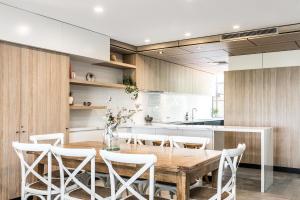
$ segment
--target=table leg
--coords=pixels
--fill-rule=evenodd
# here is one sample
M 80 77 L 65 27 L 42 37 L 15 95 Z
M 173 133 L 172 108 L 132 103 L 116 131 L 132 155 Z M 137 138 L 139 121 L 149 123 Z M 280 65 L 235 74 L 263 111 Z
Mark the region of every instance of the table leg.
M 218 173 L 218 169 L 217 169 L 213 171 L 212 172 L 212 186 L 213 188 L 217 188 Z
M 184 172 L 179 172 L 177 176 L 177 199 L 180 200 L 188 200 L 189 198 L 190 182 L 188 174 L 187 174 Z

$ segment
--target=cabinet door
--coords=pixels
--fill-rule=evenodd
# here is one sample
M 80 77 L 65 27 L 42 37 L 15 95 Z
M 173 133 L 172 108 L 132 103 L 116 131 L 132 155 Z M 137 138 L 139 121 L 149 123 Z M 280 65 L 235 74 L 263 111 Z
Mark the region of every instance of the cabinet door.
M 21 136 L 21 141 L 28 141 L 28 136 L 36 134 L 44 134 L 48 133 L 61 132 L 65 133 L 68 126 L 69 112 L 68 100 L 69 86 L 68 72 L 69 68 L 69 57 L 61 54 L 27 48 L 22 48 L 22 68 L 21 109 L 21 125 L 24 132 Z
M 0 42 L 0 199 L 9 199 L 18 197 L 20 193 L 20 177 L 21 179 L 20 170 L 20 166 L 19 161 L 12 147 L 12 141 L 19 141 L 19 137 L 20 111 L 20 72 L 21 50 L 20 48 L 14 45 L 9 44 Z

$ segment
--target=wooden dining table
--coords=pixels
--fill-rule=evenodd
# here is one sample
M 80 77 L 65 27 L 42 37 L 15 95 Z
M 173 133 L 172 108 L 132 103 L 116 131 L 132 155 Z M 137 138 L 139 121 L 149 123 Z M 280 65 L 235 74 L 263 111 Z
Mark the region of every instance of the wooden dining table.
M 221 155 L 221 151 L 210 150 L 190 149 L 166 147 L 154 146 L 147 145 L 121 144 L 118 152 L 122 153 L 141 154 L 153 154 L 157 156 L 157 161 L 155 164 L 155 181 L 176 184 L 177 190 L 177 199 L 182 200 L 189 199 L 189 194 L 190 186 L 196 179 L 201 178 L 211 172 L 213 177 L 213 186 L 215 186 L 217 176 L 217 172 Z M 62 146 L 65 148 L 95 148 L 97 152 L 96 163 L 96 172 L 104 173 L 108 173 L 108 169 L 99 154 L 99 150 L 104 149 L 105 145 L 101 142 L 89 141 L 87 142 L 80 142 L 65 144 Z M 131 177 L 136 172 L 139 166 L 128 164 L 123 164 L 119 163 L 114 166 L 119 175 Z M 74 168 L 82 161 L 80 158 L 64 158 L 64 163 L 67 167 Z M 38 166 L 38 170 L 40 174 L 44 174 L 44 172 L 46 161 L 42 161 Z M 148 178 L 148 174 L 146 173 L 141 177 L 146 179 Z M 53 165 L 57 165 L 57 162 L 53 162 Z

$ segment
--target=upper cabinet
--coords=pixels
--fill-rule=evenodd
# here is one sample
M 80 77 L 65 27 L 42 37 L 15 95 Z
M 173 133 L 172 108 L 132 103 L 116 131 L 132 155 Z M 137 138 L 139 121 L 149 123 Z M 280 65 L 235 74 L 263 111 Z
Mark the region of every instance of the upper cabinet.
M 137 85 L 141 90 L 148 91 L 176 92 L 179 93 L 188 93 L 206 95 L 213 95 L 215 86 L 215 76 L 211 74 L 198 70 L 186 67 L 172 63 L 157 59 L 141 55 L 137 55 L 136 58 L 136 79 Z
M 110 59 L 110 38 L 101 34 L 83 29 L 67 24 L 62 23 L 62 45 L 63 43 L 62 51 L 69 54 L 81 56 L 94 59 L 105 61 L 109 61 Z
M 110 47 L 110 38 L 104 35 L 64 23 L 52 19 L 37 15 L 1 4 L 0 7 L 0 40 L 12 42 L 40 48 L 56 51 L 101 61 L 109 61 Z

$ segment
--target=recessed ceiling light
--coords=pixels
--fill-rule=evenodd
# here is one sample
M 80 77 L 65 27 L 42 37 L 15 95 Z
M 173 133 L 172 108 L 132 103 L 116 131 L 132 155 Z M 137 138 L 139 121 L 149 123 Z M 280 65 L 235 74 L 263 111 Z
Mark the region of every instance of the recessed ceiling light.
M 240 29 L 240 26 L 239 25 L 235 25 L 234 24 L 233 29 L 236 30 Z
M 94 8 L 94 12 L 97 13 L 103 13 L 104 10 L 103 7 L 99 6 L 95 6 Z
M 185 37 L 190 37 L 191 35 L 191 33 L 189 32 L 187 32 L 185 33 L 184 34 Z
M 144 42 L 146 43 L 150 43 L 152 41 L 149 39 L 145 39 Z
M 30 32 L 31 31 L 29 26 L 27 25 L 21 25 L 17 26 L 17 31 L 19 34 L 24 36 L 29 34 Z
M 163 50 L 159 50 L 158 52 L 160 55 L 164 53 Z

